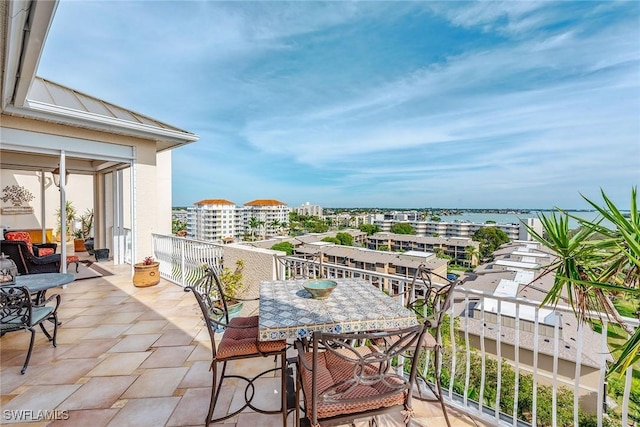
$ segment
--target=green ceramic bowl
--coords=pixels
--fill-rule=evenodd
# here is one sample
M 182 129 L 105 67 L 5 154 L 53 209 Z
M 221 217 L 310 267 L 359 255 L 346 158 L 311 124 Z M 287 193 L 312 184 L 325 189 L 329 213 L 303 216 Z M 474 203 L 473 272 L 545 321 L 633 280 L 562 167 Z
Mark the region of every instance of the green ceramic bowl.
M 313 280 L 308 280 L 303 283 L 303 287 L 310 293 L 314 299 L 324 299 L 328 297 L 330 293 L 334 290 L 337 285 L 336 281 L 324 279 L 315 279 Z

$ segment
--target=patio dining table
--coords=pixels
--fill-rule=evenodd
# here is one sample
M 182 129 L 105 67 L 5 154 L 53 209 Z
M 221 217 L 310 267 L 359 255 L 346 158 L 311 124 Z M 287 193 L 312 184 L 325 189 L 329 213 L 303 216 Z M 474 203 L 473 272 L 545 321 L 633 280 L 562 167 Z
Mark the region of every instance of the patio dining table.
M 15 283 L 16 286 L 23 286 L 27 288 L 31 294 L 36 294 L 35 302 L 42 303 L 46 298 L 46 291 L 53 288 L 68 284 L 75 280 L 75 276 L 73 274 L 65 273 L 41 273 L 39 274 L 29 274 L 16 276 Z
M 268 281 L 260 283 L 259 314 L 259 340 L 264 341 L 310 338 L 315 331 L 338 333 L 362 332 L 393 329 L 414 326 L 418 323 L 415 313 L 402 306 L 399 301 L 386 294 L 366 280 L 354 278 L 333 279 L 338 285 L 326 299 L 313 299 L 308 291 L 303 288 L 304 280 Z

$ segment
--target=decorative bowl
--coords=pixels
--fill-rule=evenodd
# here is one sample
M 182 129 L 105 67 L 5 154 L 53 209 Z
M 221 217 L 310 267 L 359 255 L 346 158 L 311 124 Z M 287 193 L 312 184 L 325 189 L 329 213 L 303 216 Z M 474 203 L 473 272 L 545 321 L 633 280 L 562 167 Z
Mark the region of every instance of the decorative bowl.
M 332 280 L 324 279 L 314 279 L 312 280 L 308 280 L 303 283 L 303 287 L 311 294 L 313 299 L 326 299 L 329 295 L 335 288 L 338 283 Z

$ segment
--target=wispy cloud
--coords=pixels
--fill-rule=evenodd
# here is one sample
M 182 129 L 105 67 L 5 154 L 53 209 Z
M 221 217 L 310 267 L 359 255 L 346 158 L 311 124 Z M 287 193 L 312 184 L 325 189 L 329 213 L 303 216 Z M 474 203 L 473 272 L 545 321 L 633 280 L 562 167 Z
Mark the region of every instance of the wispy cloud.
M 411 206 L 574 206 L 581 203 L 579 193 L 591 194 L 603 187 L 626 203 L 630 185 L 638 185 L 640 165 L 640 31 L 637 27 L 640 5 L 632 2 L 289 2 L 61 2 L 41 66 L 41 75 L 200 134 L 202 140 L 174 152 L 174 204 L 187 205 L 203 198 L 222 197 L 242 203 L 255 198 L 271 197 L 295 205 L 307 201 L 324 205 Z

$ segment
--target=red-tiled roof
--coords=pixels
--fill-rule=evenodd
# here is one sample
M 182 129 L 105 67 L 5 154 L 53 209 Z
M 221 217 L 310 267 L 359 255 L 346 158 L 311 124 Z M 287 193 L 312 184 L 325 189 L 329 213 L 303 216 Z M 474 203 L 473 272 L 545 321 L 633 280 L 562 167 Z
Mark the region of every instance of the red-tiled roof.
M 234 205 L 236 204 L 232 202 L 224 199 L 205 199 L 195 203 L 193 204 L 198 205 Z
M 245 206 L 271 206 L 282 205 L 286 205 L 286 203 L 281 202 L 277 200 L 271 199 L 258 199 L 245 203 Z

